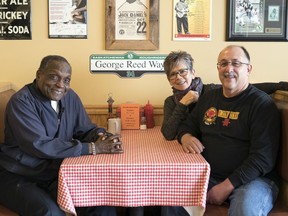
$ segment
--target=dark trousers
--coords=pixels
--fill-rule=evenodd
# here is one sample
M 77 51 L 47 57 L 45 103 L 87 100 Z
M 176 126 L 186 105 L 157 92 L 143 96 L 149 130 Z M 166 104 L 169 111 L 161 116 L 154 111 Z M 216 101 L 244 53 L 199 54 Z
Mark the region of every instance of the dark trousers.
M 189 33 L 188 28 L 188 20 L 187 15 L 184 15 L 182 18 L 176 17 L 177 21 L 177 28 L 178 34 L 181 34 L 182 32 L 182 24 L 183 26 L 184 32 L 185 34 Z
M 160 216 L 161 214 L 161 207 L 159 206 L 146 206 L 144 207 L 117 207 L 117 215 L 120 216 L 145 216 Z
M 173 206 L 175 207 L 171 206 L 170 207 L 168 206 L 164 206 L 166 207 L 162 207 L 162 209 L 161 216 L 189 216 L 189 214 L 183 207 L 179 206 Z
M 59 207 L 57 203 L 57 196 L 58 180 L 57 178 L 45 180 L 33 179 L 14 174 L 0 169 L 0 203 L 22 216 L 65 216 L 65 214 Z M 80 216 L 86 216 L 90 215 L 97 216 L 116 216 L 116 211 L 114 207 L 91 207 L 87 208 L 76 209 L 80 212 Z

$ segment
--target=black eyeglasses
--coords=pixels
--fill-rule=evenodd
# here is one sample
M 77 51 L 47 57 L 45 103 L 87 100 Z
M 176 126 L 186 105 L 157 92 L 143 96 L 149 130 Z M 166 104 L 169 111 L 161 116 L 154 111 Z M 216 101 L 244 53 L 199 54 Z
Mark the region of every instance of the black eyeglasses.
M 232 60 L 234 61 L 222 61 L 217 63 L 217 66 L 220 68 L 224 68 L 228 66 L 230 64 L 234 67 L 238 68 L 244 64 L 245 65 L 249 65 L 249 63 L 245 63 L 240 61 L 234 60 L 236 61 Z
M 182 77 L 186 76 L 188 73 L 188 68 L 184 68 L 182 69 L 181 69 L 175 72 L 172 72 L 169 76 L 169 80 L 175 80 L 176 79 L 178 74 Z

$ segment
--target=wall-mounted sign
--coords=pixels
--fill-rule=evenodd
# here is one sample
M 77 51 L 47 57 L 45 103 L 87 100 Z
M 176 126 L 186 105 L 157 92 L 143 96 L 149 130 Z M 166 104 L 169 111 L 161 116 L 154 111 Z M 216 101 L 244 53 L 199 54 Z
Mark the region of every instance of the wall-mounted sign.
M 0 0 L 0 39 L 31 39 L 31 28 L 30 24 L 31 18 L 30 19 L 31 13 L 30 14 L 31 9 L 31 5 L 30 0 Z
M 211 34 L 212 4 L 212 0 L 188 0 L 184 1 L 180 0 L 173 0 L 173 40 L 184 41 L 211 41 Z M 240 0 L 235 0 L 232 2 L 237 2 Z
M 147 40 L 147 29 L 149 29 L 149 0 L 140 0 L 136 1 L 134 0 L 130 1 L 124 0 L 115 1 L 116 6 L 115 25 L 115 40 Z
M 87 0 L 49 0 L 49 38 L 72 38 L 87 39 Z
M 159 0 L 105 0 L 105 48 L 108 50 L 141 50 L 139 51 L 148 50 L 159 50 Z
M 132 52 L 128 52 L 122 55 L 99 55 L 95 54 L 90 56 L 90 69 L 91 73 L 115 73 L 121 77 L 132 78 L 141 77 L 145 73 L 163 73 L 164 71 L 163 62 L 167 55 L 138 55 Z

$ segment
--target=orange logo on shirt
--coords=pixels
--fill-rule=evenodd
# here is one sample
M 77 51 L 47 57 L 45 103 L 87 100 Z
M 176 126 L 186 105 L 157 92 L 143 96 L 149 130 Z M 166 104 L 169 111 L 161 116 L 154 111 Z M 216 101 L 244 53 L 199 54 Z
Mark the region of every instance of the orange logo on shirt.
M 205 112 L 203 120 L 206 125 L 208 125 L 215 124 L 215 123 L 217 116 L 217 109 L 214 107 L 209 108 L 206 112 Z

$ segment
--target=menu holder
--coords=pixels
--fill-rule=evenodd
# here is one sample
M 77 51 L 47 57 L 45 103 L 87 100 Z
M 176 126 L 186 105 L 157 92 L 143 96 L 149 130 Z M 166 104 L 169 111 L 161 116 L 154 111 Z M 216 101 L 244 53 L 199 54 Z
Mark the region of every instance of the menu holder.
M 122 129 L 139 129 L 140 125 L 140 105 L 138 104 L 122 104 L 121 107 L 121 123 Z

